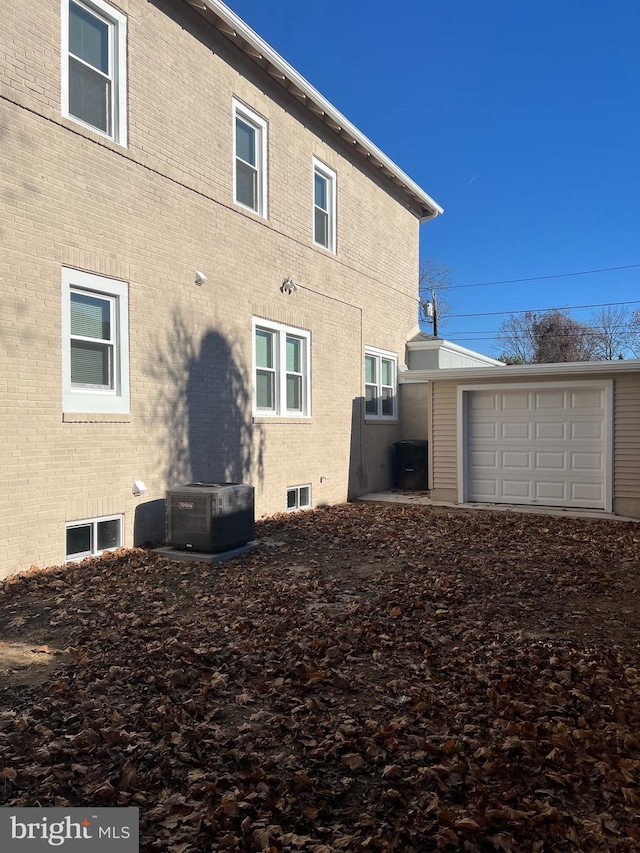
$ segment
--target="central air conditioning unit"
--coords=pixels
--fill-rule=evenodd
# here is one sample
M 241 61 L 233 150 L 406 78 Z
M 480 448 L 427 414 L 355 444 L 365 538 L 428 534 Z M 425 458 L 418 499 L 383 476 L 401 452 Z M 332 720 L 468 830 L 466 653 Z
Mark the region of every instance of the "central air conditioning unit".
M 180 549 L 217 553 L 244 545 L 254 538 L 254 487 L 238 483 L 191 483 L 183 486 L 171 488 L 166 491 L 167 533 L 167 544 Z

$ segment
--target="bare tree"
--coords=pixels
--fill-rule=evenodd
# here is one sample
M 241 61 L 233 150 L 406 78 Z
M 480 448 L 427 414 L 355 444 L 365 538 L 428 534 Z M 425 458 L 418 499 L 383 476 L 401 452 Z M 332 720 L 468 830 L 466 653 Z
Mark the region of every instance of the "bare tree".
M 640 309 L 635 309 L 631 315 L 629 322 L 629 330 L 628 347 L 636 358 L 640 358 Z
M 597 337 L 590 325 L 576 321 L 568 314 L 558 309 L 553 309 L 542 313 L 529 311 L 519 315 L 512 315 L 502 323 L 497 338 L 504 349 L 501 359 L 513 364 L 589 361 L 595 359 L 595 344 Z
M 504 351 L 498 358 L 508 364 L 520 364 L 531 363 L 535 361 L 535 342 L 533 332 L 533 326 L 539 316 L 534 312 L 529 311 L 520 315 L 510 315 L 508 319 L 501 323 L 497 338 Z
M 590 361 L 595 359 L 595 341 L 592 329 L 588 324 L 578 322 L 567 314 L 559 310 L 552 310 L 541 316 L 534 324 L 534 334 L 536 346 L 536 355 L 535 359 L 537 363 Z
M 593 327 L 594 355 L 595 360 L 612 360 L 624 357 L 625 352 L 632 348 L 631 343 L 632 334 L 631 323 L 632 318 L 628 309 L 623 306 L 606 306 L 592 314 L 590 325 Z
M 437 296 L 437 324 L 442 325 L 450 315 L 452 311 L 448 296 L 452 283 L 453 269 L 445 264 L 440 262 L 433 256 L 430 256 L 421 261 L 419 276 L 420 322 L 429 324 L 433 323 L 433 317 L 428 315 L 426 308 L 427 304 L 433 302 L 433 293 Z M 433 332 L 437 334 L 437 325 Z

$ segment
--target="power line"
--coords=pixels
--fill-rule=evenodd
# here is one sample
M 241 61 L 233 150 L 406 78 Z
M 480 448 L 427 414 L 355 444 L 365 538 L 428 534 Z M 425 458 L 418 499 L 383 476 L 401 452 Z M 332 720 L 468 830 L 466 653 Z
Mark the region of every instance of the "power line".
M 482 287 L 501 285 L 507 284 L 556 279 L 561 278 L 578 276 L 631 269 L 640 267 L 640 263 L 628 265 L 574 272 L 508 280 L 503 280 L 461 285 L 451 285 L 445 289 L 447 290 Z
M 510 334 L 514 333 L 500 328 L 489 330 L 483 329 L 454 331 L 450 335 L 446 335 L 447 339 L 461 338 L 465 338 L 470 335 L 479 336 L 484 336 L 488 339 L 497 335 Z M 608 333 L 602 330 L 599 330 L 597 326 L 593 326 L 589 324 L 580 324 L 581 327 L 578 333 L 589 336 L 600 336 Z M 566 335 L 573 338 L 578 332 L 554 332 L 554 335 Z M 629 330 L 630 326 L 626 326 L 621 331 Z
M 640 300 L 607 303 L 602 303 L 582 305 L 566 306 L 560 309 L 548 308 L 524 309 L 512 311 L 485 312 L 462 314 L 451 314 L 447 319 L 453 319 L 490 316 L 500 316 L 516 314 L 537 313 L 543 313 L 556 310 L 563 311 L 605 307 L 616 307 L 626 305 L 633 305 L 640 304 Z

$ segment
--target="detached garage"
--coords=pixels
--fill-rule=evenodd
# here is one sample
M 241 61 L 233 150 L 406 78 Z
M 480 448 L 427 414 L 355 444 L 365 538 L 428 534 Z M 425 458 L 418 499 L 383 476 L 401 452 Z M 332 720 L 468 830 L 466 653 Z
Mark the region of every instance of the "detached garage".
M 515 387 L 461 388 L 463 473 L 462 482 L 463 499 L 474 502 L 511 503 L 553 506 L 610 509 L 611 497 L 608 487 L 611 463 L 607 440 L 610 434 L 611 382 L 601 384 L 592 383 L 520 385 Z
M 494 366 L 428 370 L 409 369 L 402 374 L 400 391 L 401 409 L 404 413 L 403 436 L 427 439 L 429 443 L 430 497 L 461 504 L 475 503 L 600 510 L 640 519 L 640 360 L 516 366 Z

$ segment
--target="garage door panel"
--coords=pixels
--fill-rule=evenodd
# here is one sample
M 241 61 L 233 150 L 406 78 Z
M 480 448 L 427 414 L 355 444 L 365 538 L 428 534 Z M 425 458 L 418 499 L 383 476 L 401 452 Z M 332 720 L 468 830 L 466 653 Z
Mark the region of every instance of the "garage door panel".
M 556 422 L 547 421 L 537 422 L 532 425 L 536 439 L 548 439 L 556 441 L 564 440 L 566 436 L 566 423 L 560 420 Z
M 532 483 L 530 479 L 525 480 L 517 479 L 503 479 L 501 492 L 502 497 L 510 499 L 511 502 L 518 500 L 519 501 L 531 498 Z
M 499 398 L 500 395 L 496 392 L 488 392 L 477 396 L 473 400 L 471 404 L 474 410 L 485 411 L 497 411 Z
M 507 421 L 500 424 L 501 430 L 501 435 L 503 439 L 517 439 L 517 440 L 530 438 L 530 425 L 528 422 L 524 423 L 515 423 Z
M 476 450 L 471 453 L 470 458 L 470 462 L 472 469 L 480 473 L 482 468 L 489 469 L 495 469 L 498 463 L 498 454 L 497 450 Z
M 496 391 L 467 391 L 467 443 L 466 454 L 469 500 L 493 502 L 604 508 L 606 496 L 606 469 L 605 414 L 607 398 L 604 387 L 592 388 L 514 389 Z
M 500 409 L 504 412 L 529 410 L 531 406 L 530 392 L 524 391 L 519 392 L 512 391 L 507 393 L 501 393 L 499 396 Z
M 571 424 L 571 430 L 570 435 L 571 439 L 599 440 L 603 438 L 603 424 L 602 420 L 588 421 L 581 420 L 575 421 Z
M 563 471 L 567 470 L 567 454 L 561 451 L 555 452 L 535 452 L 535 469 L 540 472 L 549 469 L 555 471 Z
M 543 480 L 539 480 L 535 484 L 534 492 L 536 500 L 540 503 L 550 503 L 565 502 L 567 498 L 567 487 L 565 482 L 552 482 Z
M 603 457 L 601 453 L 571 452 L 571 467 L 572 471 L 578 473 L 582 471 L 603 471 Z
M 502 451 L 502 468 L 517 468 L 530 470 L 531 466 L 531 453 L 527 451 Z
M 475 422 L 471 427 L 470 434 L 471 439 L 476 439 L 480 440 L 485 439 L 489 439 L 496 440 L 498 437 L 498 433 L 499 425 L 496 423 Z
M 573 409 L 591 409 L 589 410 L 600 409 L 603 413 L 605 408 L 604 391 L 600 389 L 582 389 L 578 390 L 574 390 L 570 393 L 571 405 Z
M 571 486 L 571 500 L 577 505 L 587 505 L 586 502 L 591 506 L 597 505 L 604 500 L 604 488 L 595 483 L 573 483 Z
M 494 501 L 498 499 L 497 488 L 497 484 L 495 479 L 488 480 L 480 478 L 476 478 L 474 481 L 475 485 L 475 496 L 473 499 L 478 501 L 489 500 Z
M 536 391 L 534 397 L 534 406 L 536 410 L 555 409 L 565 410 L 567 402 L 564 391 L 557 391 Z

